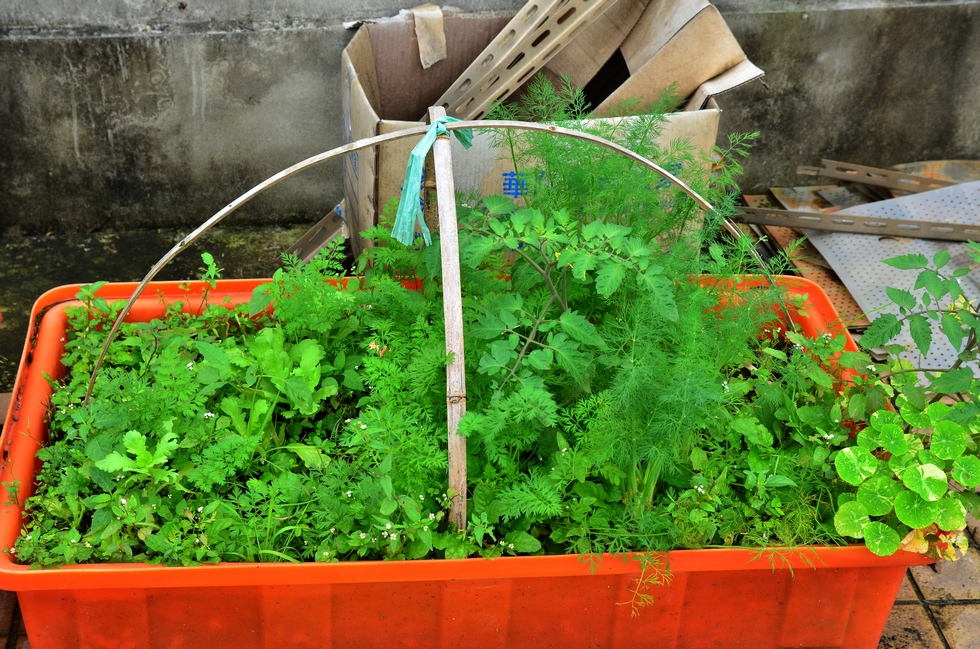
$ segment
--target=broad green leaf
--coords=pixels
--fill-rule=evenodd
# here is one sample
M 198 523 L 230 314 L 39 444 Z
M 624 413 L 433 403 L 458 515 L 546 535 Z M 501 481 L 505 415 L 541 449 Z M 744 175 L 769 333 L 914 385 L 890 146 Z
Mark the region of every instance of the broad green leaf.
M 541 549 L 541 544 L 537 539 L 526 532 L 522 531 L 515 531 L 507 534 L 503 539 L 507 545 L 513 544 L 513 550 L 522 553 L 531 553 L 536 552 Z
M 870 426 L 880 431 L 884 425 L 896 425 L 901 426 L 902 422 L 899 414 L 889 410 L 880 410 L 872 414 L 869 421 Z
M 626 274 L 626 266 L 617 261 L 613 260 L 607 260 L 600 268 L 596 276 L 596 291 L 604 297 L 608 297 L 614 293 L 620 286 Z
M 923 498 L 929 501 L 937 501 L 948 491 L 948 480 L 944 470 L 933 464 L 925 464 L 920 466 L 913 467 L 903 473 L 902 478 L 903 482 L 907 488 L 915 492 Z
M 833 378 L 823 370 L 820 367 L 812 366 L 805 369 L 806 376 L 816 384 L 822 387 L 829 389 L 833 387 Z
M 949 262 L 950 258 L 950 254 L 947 250 L 943 249 L 936 253 L 933 258 L 933 263 L 937 268 L 941 268 Z
M 387 498 L 382 501 L 380 508 L 380 513 L 384 516 L 388 516 L 398 509 L 398 505 L 397 501 L 390 498 Z
M 927 268 L 929 262 L 925 256 L 920 254 L 909 254 L 883 260 L 884 263 L 896 268 L 904 270 Z
M 864 528 L 871 522 L 867 511 L 864 506 L 857 502 L 847 502 L 841 505 L 834 517 L 834 522 L 837 532 L 845 536 L 856 538 L 863 538 L 864 534 Z
M 865 507 L 869 515 L 876 516 L 884 516 L 892 510 L 896 496 L 905 491 L 902 483 L 895 480 L 889 475 L 879 473 L 861 485 L 857 492 L 857 501 Z
M 932 419 L 926 414 L 908 404 L 903 404 L 900 409 L 900 413 L 903 420 L 912 427 L 919 428 L 929 428 L 933 426 Z
M 912 491 L 905 491 L 897 496 L 895 502 L 895 511 L 897 516 L 902 523 L 913 529 L 925 527 L 935 522 L 939 509 L 938 503 L 925 500 Z
M 914 342 L 923 356 L 927 356 L 932 340 L 932 331 L 929 321 L 922 315 L 916 314 L 909 317 L 909 330 Z
M 916 300 L 912 293 L 908 291 L 891 287 L 887 287 L 886 290 L 888 297 L 896 304 L 909 310 L 915 309 L 916 304 Z
M 941 374 L 929 387 L 930 390 L 943 394 L 954 394 L 969 391 L 972 385 L 973 379 L 973 374 L 971 369 L 966 367 L 962 367 Z
M 965 456 L 954 460 L 953 465 L 952 476 L 954 480 L 965 487 L 971 489 L 975 488 L 980 485 L 980 458 L 973 456 Z
M 794 487 L 798 485 L 788 477 L 780 475 L 770 475 L 765 482 L 765 486 L 773 488 L 792 486 Z
M 867 399 L 864 394 L 858 393 L 851 396 L 848 406 L 848 415 L 850 419 L 858 421 L 863 420 L 866 410 Z
M 936 519 L 936 523 L 942 530 L 951 531 L 964 529 L 966 525 L 966 511 L 959 499 L 957 494 L 948 494 L 947 496 L 938 501 L 938 513 Z
M 960 350 L 964 336 L 964 332 L 961 323 L 955 315 L 948 312 L 943 312 L 941 317 L 942 329 L 953 348 L 958 352 Z
M 951 421 L 945 420 L 937 423 L 930 441 L 930 450 L 941 459 L 948 460 L 954 460 L 962 455 L 966 449 L 969 438 L 962 426 Z
M 901 541 L 899 534 L 889 526 L 883 523 L 875 521 L 870 523 L 864 527 L 864 535 L 865 543 L 870 551 L 879 556 L 888 556 L 893 554 L 899 549 Z
M 879 461 L 866 449 L 859 447 L 849 447 L 839 452 L 835 459 L 835 467 L 840 478 L 853 485 L 859 485 L 874 474 L 878 466 Z
M 330 463 L 331 458 L 323 453 L 318 447 L 308 445 L 300 443 L 293 443 L 285 446 L 286 449 L 296 454 L 304 463 L 309 468 L 319 470 L 323 469 Z
M 487 196 L 483 199 L 483 203 L 490 215 L 498 215 L 509 214 L 518 208 L 512 199 L 502 195 Z
M 584 344 L 597 347 L 604 347 L 605 343 L 600 337 L 596 328 L 586 317 L 573 310 L 567 310 L 561 315 L 559 320 L 563 331 L 576 340 Z
M 586 224 L 582 229 L 582 235 L 585 240 L 589 240 L 603 235 L 605 231 L 605 224 L 599 220 L 595 220 Z
M 881 446 L 893 454 L 903 454 L 908 452 L 908 445 L 902 427 L 894 424 L 886 424 L 881 426 L 879 438 Z
M 248 309 L 249 317 L 253 317 L 263 311 L 272 303 L 273 297 L 273 291 L 270 284 L 262 284 L 255 287 L 249 302 Z

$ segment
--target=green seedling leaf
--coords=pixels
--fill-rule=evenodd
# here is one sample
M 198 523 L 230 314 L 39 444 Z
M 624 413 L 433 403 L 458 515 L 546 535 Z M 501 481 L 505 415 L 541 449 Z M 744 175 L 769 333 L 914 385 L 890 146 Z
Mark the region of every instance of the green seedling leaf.
M 274 298 L 274 293 L 270 284 L 262 284 L 254 288 L 248 307 L 248 311 L 249 317 L 253 317 L 262 312 L 271 304 Z
M 860 342 L 861 346 L 866 349 L 870 349 L 885 344 L 901 332 L 902 328 L 902 323 L 894 314 L 884 313 L 875 318 L 862 336 Z
M 605 297 L 611 296 L 620 286 L 626 274 L 626 269 L 625 265 L 615 260 L 607 260 L 601 267 L 596 275 L 596 289 L 599 294 Z
M 924 499 L 930 501 L 937 501 L 948 491 L 948 480 L 944 471 L 934 464 L 925 464 L 920 466 L 910 468 L 902 474 L 902 480 L 907 488 L 915 492 Z
M 560 323 L 563 331 L 576 340 L 584 344 L 597 347 L 604 348 L 605 344 L 599 335 L 596 328 L 587 318 L 572 310 L 567 310 L 560 317 Z
M 942 374 L 929 386 L 930 390 L 943 394 L 954 394 L 969 391 L 973 382 L 973 374 L 970 368 L 962 367 Z
M 859 447 L 850 447 L 842 450 L 835 458 L 835 466 L 840 477 L 851 485 L 859 485 L 873 475 L 877 469 L 879 461 L 867 449 Z
M 938 503 L 925 500 L 912 491 L 905 491 L 897 496 L 895 502 L 895 511 L 897 516 L 902 523 L 913 529 L 925 527 L 935 522 L 939 509 Z
M 921 352 L 923 356 L 927 356 L 932 340 L 932 330 L 929 321 L 922 315 L 916 314 L 909 317 L 909 329 L 913 340 Z
M 843 535 L 859 539 L 864 537 L 864 528 L 871 522 L 867 511 L 864 506 L 857 502 L 846 502 L 840 506 L 834 518 L 834 524 L 837 532 Z
M 891 287 L 887 287 L 886 290 L 888 297 L 896 304 L 906 309 L 911 310 L 915 308 L 916 304 L 916 300 L 912 293 L 908 291 Z
M 951 421 L 945 420 L 937 423 L 930 441 L 930 451 L 940 458 L 947 460 L 954 460 L 962 456 L 970 439 L 962 426 Z
M 955 350 L 959 351 L 964 337 L 964 331 L 960 322 L 956 315 L 948 312 L 943 312 L 941 318 L 942 330 L 952 346 Z
M 973 489 L 980 485 L 980 459 L 974 456 L 965 456 L 954 460 L 952 474 L 953 479 L 960 484 L 969 489 Z
M 935 271 L 926 269 L 920 272 L 913 289 L 920 289 L 924 288 L 933 296 L 937 298 L 941 297 L 947 293 L 947 284 Z
M 942 530 L 951 531 L 964 529 L 966 526 L 966 511 L 959 499 L 957 494 L 948 494 L 947 496 L 938 501 L 938 511 L 936 519 L 936 523 Z
M 501 215 L 508 214 L 515 211 L 517 207 L 513 200 L 505 196 L 499 195 L 488 196 L 483 199 L 483 203 L 490 215 Z
M 864 527 L 864 535 L 865 543 L 870 551 L 879 556 L 889 556 L 894 554 L 900 547 L 901 539 L 898 533 L 886 524 L 877 521 L 870 523 Z
M 883 260 L 883 262 L 893 267 L 904 270 L 921 269 L 927 267 L 929 263 L 927 258 L 923 255 L 919 254 L 908 254 Z

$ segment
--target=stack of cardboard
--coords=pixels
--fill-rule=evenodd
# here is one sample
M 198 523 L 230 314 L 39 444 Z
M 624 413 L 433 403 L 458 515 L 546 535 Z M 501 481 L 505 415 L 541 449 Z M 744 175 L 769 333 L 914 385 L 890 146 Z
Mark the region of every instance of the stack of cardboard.
M 554 47 L 547 57 L 540 57 L 521 75 L 529 78 L 528 69 L 554 79 L 567 74 L 575 85 L 584 88 L 599 117 L 609 118 L 624 99 L 653 103 L 671 84 L 686 101 L 685 110 L 672 114 L 659 140 L 665 143 L 685 138 L 694 149 L 710 153 L 716 141 L 720 110 L 712 97 L 763 74 L 748 61 L 717 10 L 705 0 L 615 0 L 602 12 L 596 12 L 562 48 Z M 362 23 L 342 55 L 342 112 L 345 143 L 419 125 L 418 117 L 442 100 L 443 94 L 478 61 L 488 59 L 484 52 L 512 20 L 508 17 L 446 13 L 439 20 L 431 21 L 432 6 L 426 6 L 424 23 L 410 10 L 390 19 Z M 408 138 L 346 156 L 344 170 L 344 202 L 338 210 L 355 255 L 365 247 L 359 232 L 376 224 L 378 211 L 389 199 L 400 195 L 408 155 L 418 140 Z M 472 149 L 453 151 L 456 190 L 484 195 L 507 193 L 514 170 L 485 137 L 477 137 Z M 433 63 L 430 41 L 444 48 L 445 57 Z M 301 257 L 309 257 L 315 246 L 294 249 Z M 424 32 L 435 24 L 440 33 L 433 35 Z

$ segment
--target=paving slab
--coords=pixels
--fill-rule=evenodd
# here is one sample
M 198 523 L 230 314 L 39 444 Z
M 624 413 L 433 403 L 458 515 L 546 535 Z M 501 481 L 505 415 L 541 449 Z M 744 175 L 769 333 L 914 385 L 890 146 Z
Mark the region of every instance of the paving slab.
M 941 629 L 950 649 L 980 649 L 980 604 L 951 604 L 949 605 L 933 605 L 931 609 Z
M 909 573 L 907 572 L 896 598 L 896 602 L 919 602 L 918 596 L 910 582 Z
M 956 561 L 940 561 L 932 565 L 911 567 L 911 572 L 916 583 L 919 587 L 925 600 L 931 602 L 937 602 L 957 600 L 980 600 L 980 551 L 973 547 L 969 547 L 965 556 Z
M 944 649 L 942 642 L 926 612 L 924 606 L 919 604 L 899 604 L 893 607 L 877 649 Z
M 17 601 L 16 593 L 8 591 L 0 591 L 0 637 L 6 637 L 14 632 L 12 629 Z
M 968 532 L 972 537 L 974 543 L 980 546 L 980 520 L 969 514 L 966 515 L 967 521 L 967 528 Z

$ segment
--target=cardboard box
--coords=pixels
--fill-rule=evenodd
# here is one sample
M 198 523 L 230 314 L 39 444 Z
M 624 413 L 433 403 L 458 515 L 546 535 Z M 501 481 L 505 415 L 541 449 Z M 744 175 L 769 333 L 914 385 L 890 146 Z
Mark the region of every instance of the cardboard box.
M 421 65 L 413 15 L 406 13 L 392 19 L 361 25 L 342 55 L 342 106 L 345 143 L 420 125 L 417 119 L 465 69 L 508 21 L 507 16 L 450 14 L 444 16 L 447 57 L 426 69 Z M 359 233 L 375 224 L 378 212 L 390 198 L 399 196 L 409 153 L 418 139 L 406 139 L 349 155 L 345 160 L 345 208 L 343 216 L 348 229 L 354 254 L 359 254 L 366 244 Z M 466 193 L 476 190 L 485 195 L 510 192 L 516 187 L 512 168 L 489 143 L 489 138 L 477 136 L 473 148 L 464 151 L 454 138 L 453 161 L 456 190 Z M 659 140 L 665 145 L 676 139 L 688 139 L 695 148 L 706 152 L 712 150 L 716 140 L 720 111 L 713 102 L 707 109 L 673 114 Z M 583 32 L 583 37 L 609 27 L 607 23 Z M 656 97 L 660 88 L 632 95 Z M 650 0 L 620 0 L 625 3 L 645 5 Z M 626 12 L 639 18 L 636 11 Z

